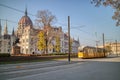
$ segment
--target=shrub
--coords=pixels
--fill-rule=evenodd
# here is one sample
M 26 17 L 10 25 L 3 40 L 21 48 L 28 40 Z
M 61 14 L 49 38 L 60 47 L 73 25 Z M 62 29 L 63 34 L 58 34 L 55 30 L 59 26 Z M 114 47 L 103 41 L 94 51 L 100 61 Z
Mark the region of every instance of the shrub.
M 11 56 L 10 53 L 0 53 L 0 57 L 10 57 Z
M 68 55 L 65 53 L 51 53 L 51 55 Z

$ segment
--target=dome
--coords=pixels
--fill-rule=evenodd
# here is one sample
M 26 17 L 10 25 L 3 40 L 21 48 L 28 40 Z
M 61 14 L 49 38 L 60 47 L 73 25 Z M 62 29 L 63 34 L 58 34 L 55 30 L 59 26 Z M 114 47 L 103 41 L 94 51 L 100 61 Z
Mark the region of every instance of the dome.
M 28 15 L 27 17 L 27 8 L 25 11 L 25 16 L 23 16 L 20 20 L 18 24 L 21 24 L 27 26 L 33 26 L 31 19 L 30 19 Z
M 33 25 L 31 19 L 27 16 L 26 15 L 24 16 L 20 19 L 19 24 L 25 24 L 26 26 L 30 25 L 31 27 Z

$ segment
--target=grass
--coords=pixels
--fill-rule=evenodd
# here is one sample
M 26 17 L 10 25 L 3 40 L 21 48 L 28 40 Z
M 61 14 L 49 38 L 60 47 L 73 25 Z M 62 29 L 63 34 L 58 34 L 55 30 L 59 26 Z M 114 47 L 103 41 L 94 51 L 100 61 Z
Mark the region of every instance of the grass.
M 63 59 L 67 59 L 69 57 L 66 55 L 53 55 L 51 56 L 15 56 L 5 57 L 1 57 L 0 60 L 0 65 L 3 64 L 11 64 L 24 63 L 37 62 L 50 61 Z M 77 56 L 73 55 L 70 57 L 73 58 Z
M 12 61 L 4 62 L 0 62 L 0 66 L 2 64 L 16 64 L 21 63 L 25 63 L 38 62 L 49 61 L 53 61 L 55 59 L 45 59 L 43 60 L 26 60 L 18 61 L 20 60 L 16 61 Z

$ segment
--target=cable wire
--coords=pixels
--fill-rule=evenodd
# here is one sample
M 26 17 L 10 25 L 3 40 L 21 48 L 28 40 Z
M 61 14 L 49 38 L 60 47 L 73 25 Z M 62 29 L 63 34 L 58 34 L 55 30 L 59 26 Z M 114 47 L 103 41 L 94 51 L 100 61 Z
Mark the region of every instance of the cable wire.
M 24 13 L 24 11 L 11 7 L 3 4 L 0 4 L 0 6 L 8 8 L 19 12 Z M 34 16 L 36 16 L 30 13 L 27 14 Z

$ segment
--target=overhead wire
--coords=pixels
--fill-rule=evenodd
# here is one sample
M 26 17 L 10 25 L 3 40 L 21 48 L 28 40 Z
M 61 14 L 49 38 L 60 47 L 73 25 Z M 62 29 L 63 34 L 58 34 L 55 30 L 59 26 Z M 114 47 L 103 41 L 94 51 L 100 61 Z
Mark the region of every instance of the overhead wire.
M 5 19 L 0 19 L 0 20 L 5 21 L 7 20 L 7 22 L 11 22 L 17 24 L 17 22 L 11 20 Z
M 3 4 L 0 4 L 0 6 L 8 8 L 19 12 L 24 13 L 24 11 L 11 7 Z M 30 13 L 28 13 L 29 15 L 34 16 L 36 16 Z
M 0 3 L 0 6 L 11 9 L 18 12 L 24 13 L 24 11 L 11 7 Z M 16 23 L 18 22 L 12 21 L 7 19 L 8 22 Z M 34 16 L 36 16 L 30 13 L 28 13 L 29 15 Z M 5 19 L 0 19 L 0 20 L 5 21 L 7 20 Z
M 81 28 L 85 27 L 85 25 L 81 25 L 83 26 L 74 26 L 76 27 L 71 26 L 70 29 L 73 29 L 78 30 L 88 35 L 93 36 L 94 36 L 94 34 L 87 31 L 82 30 Z M 84 37 L 85 40 L 97 41 L 94 39 L 89 39 Z M 63 27 L 63 30 L 66 30 L 64 31 L 68 30 L 67 27 Z M 66 24 L 58 23 L 61 24 L 63 26 L 67 26 L 67 22 Z
M 3 4 L 0 4 L 0 6 L 8 8 L 14 10 L 18 12 L 24 13 L 24 11 L 11 7 Z M 94 35 L 89 32 L 79 29 L 80 28 L 85 26 L 83 25 L 80 27 L 71 27 L 71 29 L 74 29 L 79 30 L 89 35 L 93 35 L 92 36 Z M 13 23 L 18 23 L 10 20 L 6 20 Z M 29 15 L 34 16 L 36 16 L 30 13 L 28 13 Z M 0 19 L 3 20 L 5 21 L 5 19 Z M 61 24 L 64 25 L 66 24 Z M 65 30 L 65 29 L 64 28 L 64 30 Z M 67 29 L 66 28 L 66 30 L 67 30 Z

